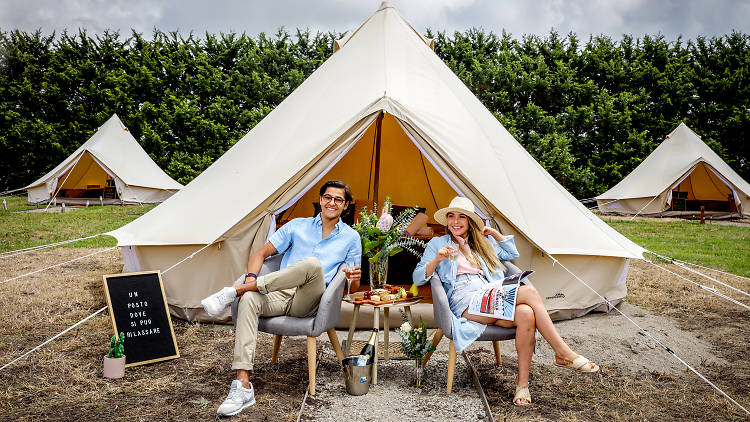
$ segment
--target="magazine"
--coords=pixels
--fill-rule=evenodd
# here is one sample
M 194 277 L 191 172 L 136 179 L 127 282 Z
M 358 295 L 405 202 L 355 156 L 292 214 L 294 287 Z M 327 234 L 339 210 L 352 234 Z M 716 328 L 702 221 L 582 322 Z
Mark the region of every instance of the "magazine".
M 517 291 L 520 285 L 520 280 L 525 277 L 531 275 L 534 271 L 525 271 L 504 278 L 503 280 L 489 283 L 480 290 L 474 293 L 470 301 L 467 312 L 474 315 L 501 319 L 506 320 L 513 320 L 515 311 L 516 303 Z

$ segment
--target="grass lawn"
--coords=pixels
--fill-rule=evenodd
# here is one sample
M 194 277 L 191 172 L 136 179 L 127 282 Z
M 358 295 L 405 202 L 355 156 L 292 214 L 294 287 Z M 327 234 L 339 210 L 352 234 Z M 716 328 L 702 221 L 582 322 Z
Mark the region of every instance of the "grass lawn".
M 5 205 L 9 211 L 15 211 L 19 210 L 34 209 L 38 207 L 36 206 L 27 204 L 27 194 L 22 195 L 4 196 L 0 196 L 0 205 L 4 199 L 6 203 Z M 4 207 L 0 207 L 0 210 L 4 211 L 6 209 Z
M 11 212 L 0 208 L 0 252 L 24 248 L 88 236 L 113 230 L 135 219 L 154 207 L 155 205 L 133 206 L 91 206 L 87 208 L 69 208 L 65 213 L 55 212 Z M 108 247 L 117 245 L 115 239 L 107 235 L 69 244 L 72 247 Z
M 602 217 L 613 228 L 644 248 L 660 254 L 739 275 L 750 277 L 750 225 L 740 226 L 709 223 L 702 225 L 696 221 L 665 219 L 638 219 L 631 221 L 622 218 Z

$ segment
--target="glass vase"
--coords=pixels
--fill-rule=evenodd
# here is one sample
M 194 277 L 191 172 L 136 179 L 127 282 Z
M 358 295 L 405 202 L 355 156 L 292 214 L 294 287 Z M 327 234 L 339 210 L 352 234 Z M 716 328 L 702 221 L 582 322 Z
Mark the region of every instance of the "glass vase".
M 388 257 L 384 257 L 386 258 L 369 263 L 369 272 L 370 284 L 371 290 L 380 289 L 385 287 L 387 278 L 388 268 Z
M 423 369 L 422 362 L 422 358 L 416 358 L 415 361 L 415 383 L 416 387 L 421 387 L 422 385 Z

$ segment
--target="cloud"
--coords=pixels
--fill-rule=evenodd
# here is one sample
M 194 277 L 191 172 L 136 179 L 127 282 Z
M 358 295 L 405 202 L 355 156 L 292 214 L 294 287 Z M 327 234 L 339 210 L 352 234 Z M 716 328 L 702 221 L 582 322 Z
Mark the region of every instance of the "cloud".
M 582 40 L 591 35 L 603 34 L 618 38 L 624 33 L 640 36 L 647 34 L 662 34 L 668 38 L 724 35 L 734 30 L 750 33 L 750 3 L 742 0 L 720 0 L 709 2 L 698 0 L 574 0 L 393 0 L 392 2 L 403 16 L 419 31 L 427 29 L 451 31 L 479 27 L 499 33 L 504 30 L 518 37 L 524 34 L 546 35 L 553 28 L 563 35 L 573 30 Z M 278 0 L 274 1 L 220 0 L 57 0 L 1 0 L 0 5 L 0 29 L 42 30 L 47 33 L 67 29 L 74 32 L 83 27 L 90 33 L 100 33 L 107 29 L 129 33 L 131 28 L 148 36 L 154 28 L 166 31 L 194 32 L 200 35 L 206 32 L 246 32 L 252 35 L 262 32 L 274 33 L 279 27 L 309 29 L 314 32 L 342 32 L 353 29 L 378 8 L 380 0 Z

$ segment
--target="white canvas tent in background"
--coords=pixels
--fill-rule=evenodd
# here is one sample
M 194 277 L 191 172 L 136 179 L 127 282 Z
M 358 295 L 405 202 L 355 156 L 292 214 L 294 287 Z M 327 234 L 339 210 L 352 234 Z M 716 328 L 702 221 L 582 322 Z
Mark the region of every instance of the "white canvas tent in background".
M 310 216 L 322 181 L 338 178 L 351 184 L 355 198 L 366 198 L 378 182 L 378 203 L 388 194 L 396 204 L 425 206 L 430 215 L 457 194 L 468 196 L 492 225 L 514 235 L 521 255 L 516 265 L 536 270 L 533 280 L 555 318 L 571 318 L 596 308 L 607 309 L 602 300 L 551 260 L 551 254 L 614 303 L 626 296 L 625 278 L 629 258 L 642 258 L 643 249 L 604 224 L 557 183 L 519 144 L 430 48 L 430 41 L 423 38 L 386 2 L 347 39 L 338 43 L 339 49 L 264 119 L 197 178 L 163 204 L 113 233 L 121 246 L 128 271 L 168 268 L 192 253 L 201 251 L 163 276 L 166 293 L 173 315 L 191 320 L 209 320 L 198 303 L 202 298 L 229 284 L 244 272 L 249 254 L 263 245 L 275 228 L 275 215 L 287 209 Z M 372 155 L 380 154 L 380 166 L 374 169 Z M 433 320 L 430 308 L 423 315 Z M 374 137 L 378 125 L 382 132 Z M 339 325 L 347 324 L 345 315 Z M 229 319 L 228 311 L 220 319 Z
M 159 168 L 142 148 L 115 114 L 98 129 L 96 133 L 50 172 L 26 187 L 29 204 L 47 203 L 56 195 L 57 202 L 78 203 L 85 202 L 84 198 L 66 197 L 66 193 L 74 192 L 81 194 L 87 191 L 103 191 L 107 184 L 107 180 L 112 180 L 116 191 L 116 198 L 107 203 L 157 203 L 165 200 L 183 187 Z
M 750 185 L 733 170 L 684 123 L 680 123 L 652 153 L 626 177 L 606 192 L 596 197 L 599 210 L 603 212 L 646 215 L 674 215 L 695 214 L 699 209 L 690 210 L 690 205 L 697 207 L 704 205 L 706 209 L 715 214 L 729 214 L 750 216 Z

